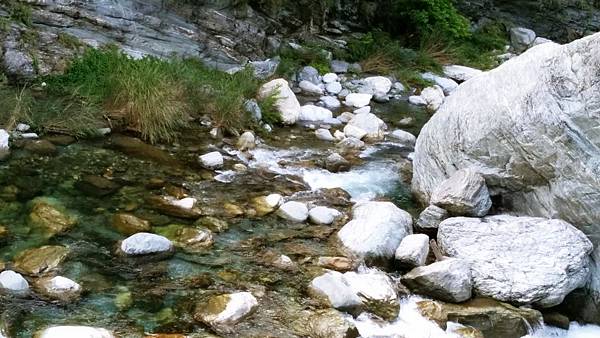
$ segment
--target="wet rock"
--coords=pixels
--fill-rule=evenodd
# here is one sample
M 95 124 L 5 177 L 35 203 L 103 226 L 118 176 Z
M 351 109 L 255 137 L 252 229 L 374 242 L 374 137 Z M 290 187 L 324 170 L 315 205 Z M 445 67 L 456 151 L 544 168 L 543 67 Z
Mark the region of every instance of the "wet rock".
M 416 227 L 423 231 L 434 232 L 438 229 L 439 224 L 444 220 L 448 218 L 448 213 L 446 210 L 434 205 L 429 205 L 426 209 L 422 211 L 416 222 Z
M 427 87 L 422 90 L 420 98 L 424 104 L 430 112 L 436 112 L 442 105 L 445 99 L 443 91 L 438 85 L 431 87 Z M 415 105 L 422 105 L 414 99 L 413 99 Z
M 319 130 L 318 128 L 315 132 L 316 137 L 321 140 L 330 142 L 335 141 L 335 139 L 329 130 L 321 128 Z
M 443 67 L 443 71 L 445 76 L 459 82 L 463 82 L 469 80 L 469 79 L 481 74 L 483 71 L 469 67 L 457 65 L 449 65 Z
M 238 150 L 243 151 L 254 149 L 256 146 L 256 142 L 255 137 L 253 133 L 249 131 L 245 131 L 239 138 L 236 144 Z
M 131 235 L 140 232 L 146 232 L 150 230 L 150 223 L 146 220 L 139 218 L 132 214 L 124 213 L 118 213 L 113 216 L 112 221 L 112 225 L 116 230 L 125 235 Z
M 334 173 L 341 172 L 349 171 L 351 166 L 350 162 L 348 161 L 338 153 L 332 153 L 332 154 L 328 156 L 325 160 L 325 168 L 329 171 Z
M 25 280 L 21 274 L 15 272 L 10 270 L 7 270 L 0 273 L 0 289 L 8 290 L 13 292 L 22 293 L 29 291 L 29 283 Z
M 300 114 L 298 118 L 301 121 L 323 121 L 332 118 L 333 116 L 332 112 L 328 109 L 312 105 L 303 105 L 300 110 Z
M 53 326 L 38 332 L 34 335 L 34 338 L 65 338 L 69 337 L 86 338 L 115 338 L 115 336 L 109 331 L 105 329 L 85 326 Z
M 30 140 L 25 143 L 24 149 L 32 153 L 45 156 L 52 156 L 57 154 L 58 150 L 56 146 L 50 142 L 46 140 Z
M 174 224 L 157 230 L 157 232 L 171 240 L 175 246 L 183 249 L 184 251 L 193 253 L 205 251 L 213 245 L 214 241 L 213 234 L 209 229 L 205 228 L 188 227 L 183 225 Z
M 439 76 L 435 74 L 428 72 L 423 74 L 422 73 L 422 78 L 433 82 L 440 87 L 443 91 L 444 95 L 448 95 L 458 87 L 458 83 L 451 79 Z
M 407 148 L 414 148 L 414 146 L 416 142 L 416 137 L 410 133 L 402 130 L 397 129 L 399 130 L 395 130 L 389 134 L 388 133 L 388 138 L 389 138 L 394 142 L 398 143 Z
M 470 299 L 472 294 L 471 267 L 467 261 L 460 259 L 447 259 L 425 266 L 417 267 L 402 277 L 402 283 L 408 287 L 411 291 L 445 301 L 458 303 Z
M 429 236 L 422 234 L 413 234 L 405 237 L 400 244 L 395 253 L 395 260 L 402 266 L 412 268 L 425 265 L 429 252 Z
M 8 229 L 4 226 L 0 225 L 0 241 L 1 241 L 7 237 L 9 233 Z
M 531 46 L 535 40 L 537 34 L 533 30 L 521 27 L 514 27 L 516 28 L 511 28 L 509 32 L 510 34 L 511 45 L 517 53 L 523 52 Z
M 343 246 L 352 253 L 361 257 L 371 257 L 392 258 L 397 248 L 404 237 L 412 233 L 412 217 L 405 211 L 398 208 L 391 202 L 364 202 L 356 205 L 353 209 L 353 219 L 349 222 L 339 231 L 337 235 Z
M 123 136 L 121 135 L 112 135 L 110 139 L 109 145 L 126 154 L 145 160 L 151 160 L 161 164 L 174 165 L 178 163 L 170 154 L 154 146 L 145 143 L 141 140 L 137 138 Z
M 88 195 L 99 197 L 106 196 L 114 193 L 118 191 L 121 186 L 113 181 L 101 176 L 90 175 L 86 175 L 80 180 L 75 183 L 76 188 Z
M 148 198 L 147 197 L 146 201 L 149 207 L 162 213 L 171 216 L 189 219 L 198 219 L 202 214 L 201 210 L 194 205 L 195 200 L 192 198 L 188 198 L 181 200 L 179 200 L 172 198 L 160 196 L 152 196 Z
M 333 309 L 327 309 L 323 310 L 319 310 L 307 317 L 306 320 L 308 327 L 306 334 L 309 337 L 347 338 L 355 338 L 359 337 L 358 331 L 352 321 L 351 317 Z
M 275 106 L 281 117 L 283 123 L 289 125 L 296 123 L 297 122 L 300 110 L 300 105 L 293 91 L 291 90 L 287 81 L 283 79 L 276 79 L 265 84 L 259 89 L 258 98 L 260 99 L 264 99 L 277 93 L 277 99 Z
M 390 278 L 385 273 L 372 269 L 363 273 L 347 272 L 343 274 L 336 271 L 329 271 L 322 275 L 313 279 L 309 287 L 310 291 L 316 297 L 324 300 L 332 306 L 338 309 L 352 311 L 359 311 L 366 308 L 366 310 L 381 316 L 387 319 L 395 318 L 398 314 L 399 306 L 396 291 Z
M 443 328 L 446 328 L 446 322 L 455 322 L 475 328 L 481 331 L 486 338 L 517 338 L 525 336 L 529 333 L 529 327 L 534 327 L 541 323 L 542 318 L 540 312 L 535 310 L 524 308 L 519 308 L 487 298 L 476 298 L 461 304 L 451 304 L 437 301 L 427 300 L 421 301 L 417 303 L 417 308 L 422 315 L 430 320 L 434 321 Z
M 69 249 L 63 246 L 52 246 L 48 245 L 23 251 L 14 258 L 13 268 L 17 271 L 26 275 L 33 276 L 39 276 L 53 271 L 65 260 L 69 253 Z
M 285 219 L 293 222 L 300 223 L 306 221 L 309 216 L 309 212 L 306 204 L 294 201 L 289 201 L 280 206 L 277 212 L 277 215 Z
M 569 330 L 570 326 L 570 319 L 566 316 L 556 312 L 552 312 L 548 313 L 543 313 L 543 322 L 547 325 L 548 325 L 560 328 L 565 330 Z
M 256 298 L 249 292 L 239 292 L 235 293 L 227 294 L 212 297 L 205 303 L 200 303 L 196 305 L 196 309 L 194 315 L 194 319 L 210 326 L 217 331 L 230 331 L 232 326 L 236 324 L 252 313 L 258 305 Z
M 260 196 L 252 199 L 252 205 L 256 211 L 259 217 L 266 215 L 275 211 L 278 206 L 282 203 L 282 196 L 278 194 L 273 194 L 266 196 Z
M 341 216 L 341 214 L 338 210 L 321 206 L 313 207 L 309 212 L 309 218 L 311 222 L 315 224 L 326 225 L 332 224 L 337 218 Z
M 304 80 L 299 83 L 299 86 L 303 93 L 310 95 L 320 96 L 323 95 L 324 91 L 320 86 L 309 81 Z
M 593 247 L 584 234 L 568 223 L 561 220 L 503 215 L 480 218 L 459 217 L 447 219 L 440 224 L 437 237 L 440 248 L 446 255 L 468 261 L 472 266 L 474 290 L 477 294 L 508 302 L 520 304 L 532 304 L 542 307 L 549 307 L 561 303 L 566 295 L 575 289 L 585 285 L 589 276 L 590 255 Z
M 214 232 L 218 233 L 226 231 L 229 227 L 228 223 L 226 221 L 213 217 L 209 216 L 200 219 L 195 223 L 195 227 L 196 226 L 204 227 Z
M 359 108 L 369 105 L 370 102 L 373 96 L 373 95 L 369 94 L 357 93 L 352 93 L 348 95 L 347 95 L 345 99 L 345 104 L 352 107 Z
M 317 85 L 321 83 L 321 78 L 320 78 L 318 70 L 311 66 L 306 66 L 302 68 L 298 74 L 298 81 L 307 81 Z
M 165 237 L 149 233 L 145 233 L 137 233 L 129 237 L 121 242 L 120 248 L 123 253 L 134 256 L 137 255 L 141 255 L 161 253 L 168 252 L 173 250 L 173 245 L 171 241 Z
M 216 151 L 215 151 L 200 156 L 199 159 L 202 166 L 208 169 L 217 169 L 223 166 L 224 161 L 223 157 L 220 152 Z
M 356 267 L 356 263 L 352 260 L 348 258 L 344 257 L 328 257 L 319 257 L 318 260 L 317 265 L 324 268 L 337 271 L 344 272 L 354 270 Z
M 44 277 L 35 281 L 34 287 L 37 292 L 42 295 L 49 298 L 59 300 L 63 302 L 71 302 L 76 300 L 80 297 L 82 289 L 79 284 L 67 278 L 60 276 L 54 277 Z
M 36 226 L 47 230 L 51 235 L 63 233 L 75 225 L 78 221 L 73 216 L 66 214 L 63 208 L 52 200 L 44 198 L 36 198 L 32 203 L 33 205 L 29 214 L 29 222 L 32 226 Z
M 433 193 L 431 199 L 431 203 L 445 209 L 451 214 L 459 216 L 485 216 L 493 204 L 484 178 L 473 169 L 463 169 L 456 172 L 441 184 Z
M 387 128 L 385 122 L 372 113 L 363 113 L 359 114 L 356 114 L 353 119 L 349 121 L 344 131 L 347 137 L 354 136 L 348 134 L 346 130 L 350 126 L 358 128 L 364 131 L 365 133 L 364 137 L 370 141 L 376 141 L 383 140 L 384 136 L 384 132 Z M 354 137 L 360 139 L 360 137 Z

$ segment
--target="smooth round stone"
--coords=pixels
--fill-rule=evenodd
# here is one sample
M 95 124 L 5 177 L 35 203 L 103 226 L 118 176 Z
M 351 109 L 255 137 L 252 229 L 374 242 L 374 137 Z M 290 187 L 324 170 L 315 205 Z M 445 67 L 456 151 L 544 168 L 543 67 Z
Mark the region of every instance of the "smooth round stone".
M 328 73 L 324 75 L 322 80 L 323 80 L 324 83 L 332 83 L 338 80 L 338 75 L 334 73 Z
M 309 211 L 309 218 L 312 223 L 323 225 L 327 225 L 333 223 L 337 217 L 341 216 L 340 212 L 334 209 L 321 206 L 313 208 Z
M 12 291 L 19 292 L 23 292 L 28 290 L 29 286 L 28 282 L 24 279 L 22 275 L 11 270 L 7 270 L 0 273 L 0 288 L 5 289 Z
M 165 237 L 159 235 L 141 232 L 133 235 L 124 240 L 121 244 L 121 249 L 125 254 L 132 255 L 141 255 L 165 252 L 172 250 L 173 246 L 172 242 Z
M 308 217 L 309 213 L 307 206 L 303 203 L 298 202 L 294 201 L 284 203 L 277 212 L 279 216 L 287 220 L 300 223 L 305 221 Z
M 84 326 L 55 326 L 47 328 L 42 331 L 35 334 L 34 337 L 37 338 L 114 338 L 114 335 L 106 329 Z

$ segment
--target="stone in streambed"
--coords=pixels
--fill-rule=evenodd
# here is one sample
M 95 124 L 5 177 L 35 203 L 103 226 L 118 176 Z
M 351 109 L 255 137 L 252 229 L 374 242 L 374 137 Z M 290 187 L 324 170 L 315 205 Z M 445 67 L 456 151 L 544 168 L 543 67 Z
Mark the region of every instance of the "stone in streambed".
M 33 226 L 45 229 L 47 231 L 52 235 L 59 234 L 67 231 L 73 227 L 77 222 L 76 218 L 68 214 L 60 204 L 54 200 L 43 198 L 36 198 L 32 203 L 32 208 L 29 217 L 29 223 Z
M 171 241 L 165 237 L 154 234 L 141 232 L 142 233 L 137 233 L 129 237 L 121 242 L 120 249 L 123 253 L 133 256 L 141 255 L 154 254 L 168 252 L 173 250 L 173 245 Z
M 469 262 L 461 259 L 447 259 L 425 266 L 417 267 L 402 277 L 402 283 L 407 286 L 410 290 L 416 293 L 425 295 L 448 302 L 462 302 L 471 298 L 472 291 L 471 268 Z
M 281 205 L 277 212 L 277 215 L 285 219 L 293 222 L 300 223 L 304 222 L 309 216 L 309 212 L 306 204 L 299 202 L 294 201 L 290 201 L 285 203 Z
M 429 236 L 422 234 L 412 234 L 414 235 L 409 235 L 404 238 L 395 252 L 395 260 L 402 266 L 412 268 L 425 265 L 429 252 Z
M 338 210 L 321 206 L 313 207 L 309 212 L 309 218 L 311 222 L 315 224 L 328 225 L 333 223 L 337 218 L 341 216 L 341 214 Z
M 239 292 L 235 293 L 227 294 L 212 297 L 205 302 L 197 304 L 194 315 L 194 319 L 210 326 L 217 331 L 230 331 L 232 326 L 236 324 L 252 313 L 258 305 L 257 299 L 250 292 Z
M 131 235 L 140 232 L 146 232 L 150 230 L 150 223 L 146 220 L 139 218 L 134 215 L 126 213 L 118 213 L 113 216 L 112 223 L 113 227 L 118 231 L 123 234 L 127 235 Z
M 86 194 L 93 196 L 100 197 L 109 195 L 114 193 L 118 191 L 121 186 L 113 181 L 101 176 L 90 175 L 86 175 L 79 180 L 75 183 L 75 187 L 80 190 Z
M 0 289 L 8 290 L 13 292 L 22 293 L 29 291 L 29 283 L 24 279 L 22 275 L 16 272 L 9 270 L 7 270 L 0 273 Z
M 199 159 L 202 166 L 208 169 L 217 169 L 223 166 L 224 161 L 223 157 L 220 152 L 216 151 L 215 151 L 200 156 Z
M 100 328 L 84 326 L 54 326 L 45 329 L 34 334 L 33 338 L 116 338 L 110 331 Z
M 286 80 L 282 79 L 275 79 L 265 84 L 259 89 L 258 98 L 260 99 L 264 99 L 272 95 L 276 94 L 277 101 L 275 103 L 275 107 L 279 113 L 284 124 L 290 125 L 297 122 L 300 111 L 300 104 L 297 99 Z M 317 76 L 318 78 L 318 71 Z
M 46 297 L 64 302 L 71 302 L 78 299 L 80 297 L 82 289 L 79 284 L 67 278 L 60 276 L 54 277 L 44 277 L 35 281 L 34 287 L 38 293 Z
M 48 245 L 23 251 L 14 258 L 13 268 L 17 271 L 30 276 L 39 276 L 53 271 L 65 260 L 69 253 L 69 249 L 63 246 L 52 246 Z
M 484 178 L 473 169 L 464 169 L 456 172 L 441 184 L 433 193 L 431 199 L 431 203 L 445 209 L 450 213 L 457 216 L 485 216 L 493 204 Z

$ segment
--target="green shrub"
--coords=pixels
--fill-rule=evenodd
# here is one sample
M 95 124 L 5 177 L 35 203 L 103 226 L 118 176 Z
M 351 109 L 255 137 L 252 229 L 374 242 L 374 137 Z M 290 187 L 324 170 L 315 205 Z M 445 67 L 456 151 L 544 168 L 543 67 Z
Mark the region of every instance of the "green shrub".
M 11 20 L 29 26 L 32 24 L 32 12 L 31 8 L 28 4 L 22 3 L 18 1 L 13 0 L 9 2 L 9 13 Z
M 259 107 L 261 108 L 262 120 L 266 123 L 272 126 L 277 125 L 282 123 L 281 116 L 275 105 L 277 104 L 279 94 L 280 94 L 279 90 L 274 90 L 271 94 L 263 99 L 258 101 Z

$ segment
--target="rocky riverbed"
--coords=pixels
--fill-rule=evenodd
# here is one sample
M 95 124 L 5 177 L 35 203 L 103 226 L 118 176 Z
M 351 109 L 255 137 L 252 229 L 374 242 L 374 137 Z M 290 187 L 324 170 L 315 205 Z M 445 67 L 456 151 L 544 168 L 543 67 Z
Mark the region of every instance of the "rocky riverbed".
M 303 67 L 291 81 L 272 79 L 260 87 L 258 98 L 276 96 L 275 107 L 285 127 L 275 129 L 263 122 L 256 101 L 246 101 L 246 108 L 262 128 L 258 135 L 249 131 L 229 138 L 208 121 L 202 121 L 173 144 L 152 146 L 128 134 L 117 134 L 105 129 L 97 139 L 78 140 L 61 134 L 39 137 L 22 124 L 9 131 L 0 131 L 0 337 L 549 337 L 591 337 L 600 334 L 598 313 L 597 221 L 598 217 L 597 145 L 599 34 L 563 46 L 546 41 L 537 43 L 532 31 L 515 29 L 512 41 L 529 50 L 488 73 L 460 66 L 445 67 L 443 75 L 420 74 L 433 84 L 418 93 L 389 77 L 354 74 L 359 66 L 332 60 L 333 73 L 321 74 L 313 67 Z M 271 67 L 269 62 L 254 65 L 257 71 Z

